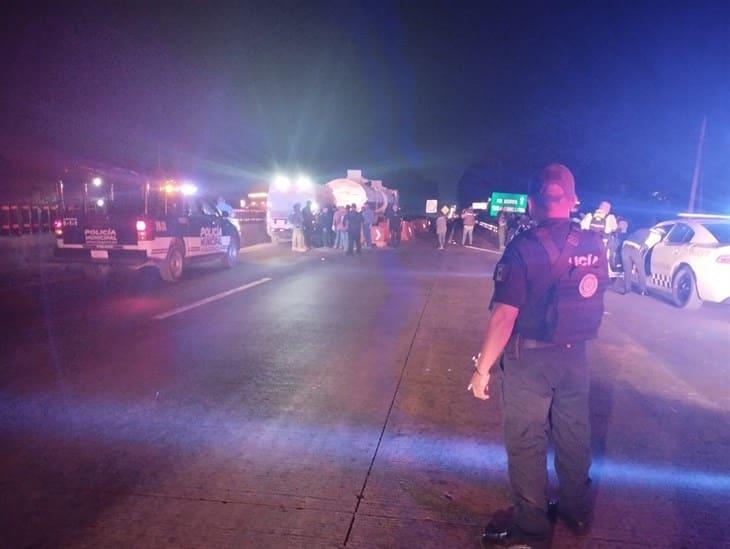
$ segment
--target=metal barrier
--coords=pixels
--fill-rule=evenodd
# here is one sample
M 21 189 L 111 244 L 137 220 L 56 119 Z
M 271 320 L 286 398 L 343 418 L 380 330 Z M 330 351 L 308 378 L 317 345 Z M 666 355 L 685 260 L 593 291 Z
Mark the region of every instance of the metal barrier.
M 19 236 L 23 234 L 46 233 L 53 231 L 53 224 L 59 215 L 59 211 L 58 206 L 45 204 L 0 204 L 0 236 Z
M 498 226 L 493 224 L 488 223 L 483 221 L 478 221 L 477 224 L 482 227 L 494 233 L 498 233 Z

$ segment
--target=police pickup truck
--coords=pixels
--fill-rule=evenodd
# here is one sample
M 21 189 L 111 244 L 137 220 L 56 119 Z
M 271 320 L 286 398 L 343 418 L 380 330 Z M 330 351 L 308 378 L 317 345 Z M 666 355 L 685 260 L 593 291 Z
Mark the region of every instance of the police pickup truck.
M 60 198 L 63 214 L 53 226 L 56 237 L 55 259 L 61 262 L 82 265 L 87 275 L 94 277 L 114 269 L 139 269 L 150 266 L 157 268 L 162 279 L 171 283 L 179 280 L 188 264 L 206 261 L 219 261 L 223 267 L 230 268 L 236 264 L 241 241 L 236 221 L 219 212 L 209 201 L 197 194 L 197 189 L 191 184 L 177 184 L 174 180 L 158 183 L 119 181 L 97 175 L 83 182 L 82 205 L 68 206 L 61 183 Z

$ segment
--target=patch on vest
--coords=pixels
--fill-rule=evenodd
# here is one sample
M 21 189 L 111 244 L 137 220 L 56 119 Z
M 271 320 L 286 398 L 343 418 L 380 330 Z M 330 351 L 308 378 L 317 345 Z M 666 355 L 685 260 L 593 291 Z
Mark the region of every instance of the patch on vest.
M 578 287 L 580 295 L 584 298 L 589 298 L 593 296 L 596 292 L 599 286 L 597 275 L 590 273 L 584 276 L 581 280 Z
M 500 262 L 496 266 L 494 277 L 494 280 L 498 282 L 502 282 L 506 280 L 508 272 L 508 268 L 506 264 Z

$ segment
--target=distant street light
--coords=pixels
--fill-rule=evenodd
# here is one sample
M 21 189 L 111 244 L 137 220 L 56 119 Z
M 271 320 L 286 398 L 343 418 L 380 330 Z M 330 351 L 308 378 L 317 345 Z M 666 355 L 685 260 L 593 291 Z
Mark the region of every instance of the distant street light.
M 92 180 L 92 184 L 97 187 L 101 186 L 103 182 L 102 178 L 100 177 L 94 177 Z

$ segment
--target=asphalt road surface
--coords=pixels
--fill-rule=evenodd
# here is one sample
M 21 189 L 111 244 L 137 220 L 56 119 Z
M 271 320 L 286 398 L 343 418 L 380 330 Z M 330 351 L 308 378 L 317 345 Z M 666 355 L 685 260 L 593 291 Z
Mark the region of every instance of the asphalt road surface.
M 0 289 L 3 321 L 0 390 L 0 547 L 474 547 L 489 516 L 509 503 L 499 397 L 481 403 L 467 393 L 470 357 L 479 347 L 487 317 L 496 252 L 452 247 L 440 252 L 430 243 L 416 240 L 396 250 L 366 250 L 361 257 L 346 257 L 329 249 L 296 256 L 285 248 L 265 246 L 244 252 L 236 269 L 194 268 L 177 285 L 165 285 L 149 273 L 94 283 L 48 271 L 37 273 L 29 284 L 12 283 Z M 699 311 L 682 311 L 655 297 L 609 295 L 601 339 L 591 346 L 595 516 L 593 532 L 584 541 L 557 525 L 553 547 L 730 547 L 730 306 L 705 306 Z

